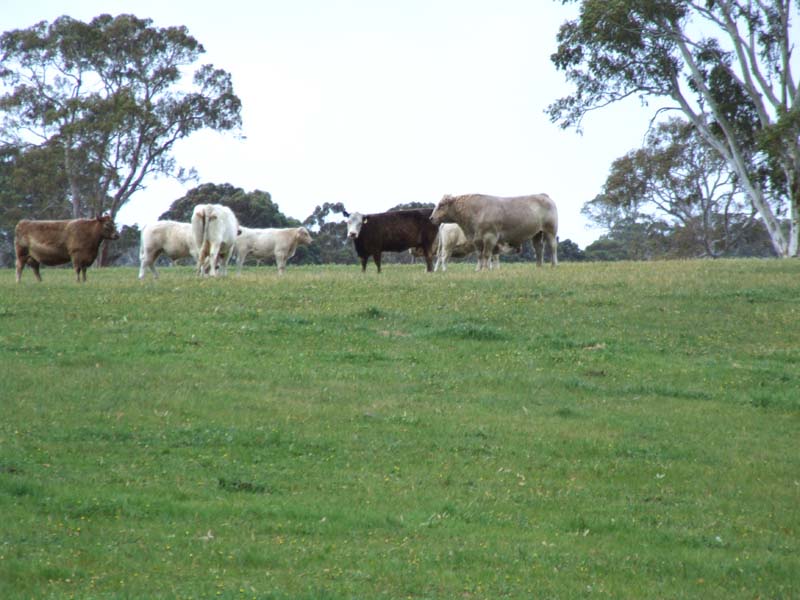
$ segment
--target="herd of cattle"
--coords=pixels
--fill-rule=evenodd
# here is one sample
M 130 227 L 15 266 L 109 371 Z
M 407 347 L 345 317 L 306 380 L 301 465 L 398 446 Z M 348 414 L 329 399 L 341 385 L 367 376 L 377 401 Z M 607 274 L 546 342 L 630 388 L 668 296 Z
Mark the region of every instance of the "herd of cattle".
M 434 209 L 412 209 L 373 214 L 347 213 L 347 235 L 353 242 L 364 272 L 371 256 L 380 273 L 382 252 L 411 251 L 425 259 L 428 271 L 445 270 L 447 259 L 478 252 L 477 270 L 499 266 L 500 253 L 520 252 L 525 241 L 531 239 L 539 266 L 543 263 L 545 241 L 549 245 L 552 266 L 557 264 L 557 235 L 558 221 L 556 205 L 546 193 L 526 196 L 503 198 L 485 195 L 445 196 Z M 313 243 L 307 228 L 255 229 L 240 226 L 232 210 L 218 203 L 195 206 L 190 223 L 159 221 L 145 226 L 141 232 L 139 279 L 144 279 L 148 268 L 157 279 L 156 260 L 162 253 L 173 260 L 190 257 L 195 259 L 199 276 L 226 274 L 228 264 L 235 253 L 239 272 L 248 255 L 263 259 L 274 259 L 280 274 L 284 273 L 287 261 L 294 255 L 298 246 Z M 86 269 L 95 261 L 102 241 L 118 239 L 119 235 L 111 217 L 101 216 L 96 218 L 55 221 L 21 220 L 15 228 L 16 280 L 19 284 L 25 264 L 30 265 L 37 280 L 41 282 L 40 265 L 60 265 L 72 261 L 78 282 L 86 280 Z M 433 261 L 434 251 L 437 257 L 435 267 Z

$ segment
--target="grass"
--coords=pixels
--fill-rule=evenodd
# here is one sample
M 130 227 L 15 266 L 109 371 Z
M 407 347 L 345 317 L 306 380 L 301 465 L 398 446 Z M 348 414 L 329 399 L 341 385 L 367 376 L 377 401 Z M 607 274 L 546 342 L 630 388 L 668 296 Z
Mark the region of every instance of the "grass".
M 380 275 L 350 267 L 293 267 L 281 279 L 269 268 L 252 268 L 223 280 L 197 280 L 189 268 L 163 269 L 161 281 L 140 283 L 133 268 L 91 269 L 87 285 L 76 285 L 69 270 L 45 269 L 41 285 L 28 276 L 17 286 L 10 270 L 0 280 L 0 592 L 3 598 L 550 598 L 792 598 L 800 595 L 800 262 L 741 260 L 604 264 L 563 264 L 554 270 L 512 264 L 497 272 L 473 273 L 471 265 L 455 265 L 445 274 L 427 274 L 418 266 L 391 265 Z

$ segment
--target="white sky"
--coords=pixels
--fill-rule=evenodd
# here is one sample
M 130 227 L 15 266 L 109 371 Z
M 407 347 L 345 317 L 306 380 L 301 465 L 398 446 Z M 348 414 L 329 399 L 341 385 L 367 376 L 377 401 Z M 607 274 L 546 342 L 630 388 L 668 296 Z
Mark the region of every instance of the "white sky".
M 156 219 L 175 200 L 200 183 L 230 183 L 247 191 L 267 190 L 285 214 L 303 220 L 322 202 L 343 202 L 350 211 L 379 212 L 403 202 L 436 202 L 445 194 L 479 193 L 510 195 L 547 192 L 559 205 L 559 239 L 572 239 L 583 248 L 601 234 L 580 215 L 581 206 L 599 192 L 614 159 L 641 145 L 654 108 L 641 108 L 636 100 L 593 113 L 585 119 L 583 136 L 550 123 L 544 111 L 548 104 L 572 91 L 550 61 L 559 25 L 572 16 L 575 8 L 553 0 L 275 0 L 203 3 L 180 0 L 94 1 L 14 0 L 0 11 L 0 31 L 22 28 L 66 14 L 86 22 L 99 14 L 131 13 L 152 19 L 155 26 L 185 25 L 206 50 L 197 65 L 208 62 L 233 74 L 234 90 L 243 102 L 243 140 L 229 134 L 198 132 L 179 145 L 175 153 L 180 165 L 197 169 L 200 179 L 185 185 L 166 179 L 150 180 L 147 189 L 136 194 L 118 216 L 119 224 L 145 223 Z

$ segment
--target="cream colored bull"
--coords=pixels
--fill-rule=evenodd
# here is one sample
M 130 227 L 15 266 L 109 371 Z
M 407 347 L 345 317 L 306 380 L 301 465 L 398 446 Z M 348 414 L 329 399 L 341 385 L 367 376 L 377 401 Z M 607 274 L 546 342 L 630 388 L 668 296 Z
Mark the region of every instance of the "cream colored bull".
M 495 247 L 503 243 L 520 249 L 526 240 L 531 239 L 537 258 L 537 265 L 542 266 L 544 253 L 544 242 L 547 241 L 551 251 L 551 266 L 557 266 L 557 240 L 558 218 L 556 205 L 547 194 L 538 194 L 507 198 L 475 194 L 460 196 L 444 196 L 432 214 L 431 220 L 434 224 L 449 223 L 456 223 L 460 226 L 467 238 L 473 242 L 479 253 L 478 269 L 487 268 Z
M 192 219 L 192 231 L 195 243 L 198 249 L 198 275 L 210 274 L 215 277 L 219 271 L 222 275 L 227 275 L 227 266 L 231 256 L 238 232 L 238 222 L 232 210 L 225 206 L 217 204 L 201 204 L 194 208 Z

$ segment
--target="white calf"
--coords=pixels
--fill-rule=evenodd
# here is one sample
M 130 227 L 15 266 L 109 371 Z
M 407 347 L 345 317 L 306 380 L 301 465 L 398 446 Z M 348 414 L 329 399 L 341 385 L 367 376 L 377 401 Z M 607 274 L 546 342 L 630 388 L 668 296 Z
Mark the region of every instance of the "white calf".
M 198 252 L 192 234 L 192 224 L 172 221 L 158 221 L 153 223 L 145 225 L 141 232 L 140 243 L 140 262 L 139 279 L 144 280 L 146 269 L 150 269 L 154 278 L 158 278 L 158 273 L 155 266 L 155 262 L 159 255 L 164 254 L 174 261 L 182 258 L 191 257 L 197 261 Z
M 446 266 L 447 262 L 451 257 L 460 258 L 466 257 L 477 250 L 475 244 L 467 238 L 460 226 L 454 223 L 442 223 L 439 227 L 436 265 L 435 263 L 434 271 L 438 270 L 441 265 L 442 272 L 446 271 Z M 499 257 L 500 253 L 507 254 L 517 250 L 506 244 L 500 243 L 494 249 L 489 264 L 489 268 L 495 268 L 499 269 L 500 265 Z
M 237 269 L 239 274 L 248 255 L 252 254 L 257 258 L 265 260 L 274 258 L 280 275 L 285 272 L 286 262 L 294 255 L 298 245 L 307 245 L 313 242 L 309 232 L 305 227 L 276 229 L 277 228 L 259 229 L 241 227 L 241 233 L 237 239 L 235 244 L 237 259 Z

